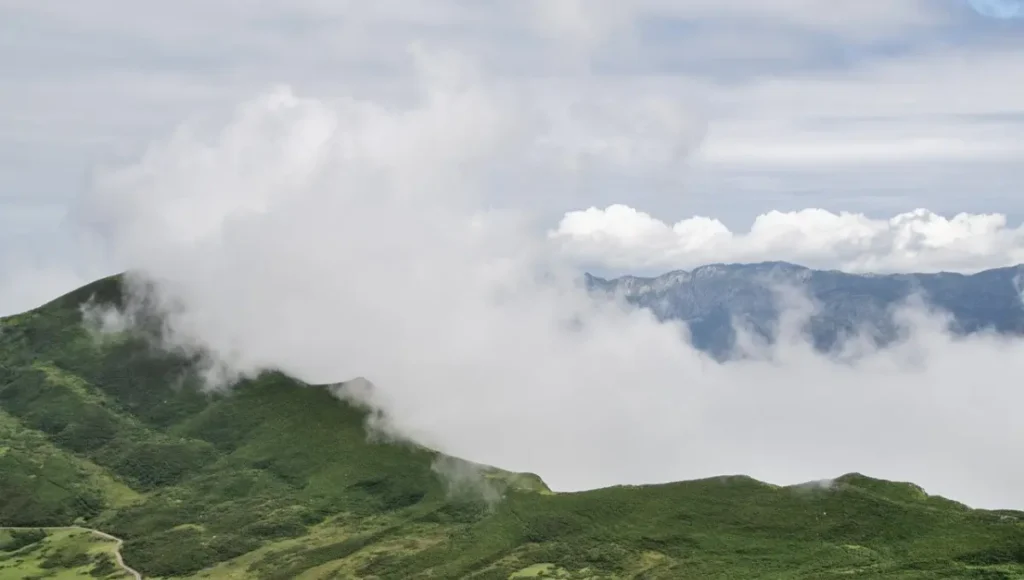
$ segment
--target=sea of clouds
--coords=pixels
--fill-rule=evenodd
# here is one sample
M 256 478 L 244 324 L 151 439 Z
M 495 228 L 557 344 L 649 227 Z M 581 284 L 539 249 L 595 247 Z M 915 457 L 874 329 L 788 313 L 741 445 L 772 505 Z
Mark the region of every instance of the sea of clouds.
M 695 218 L 670 227 L 623 205 L 569 213 L 557 226 L 539 226 L 527 205 L 493 203 L 496 190 L 508 201 L 546 188 L 555 191 L 582 158 L 627 166 L 680 163 L 695 144 L 687 108 L 653 95 L 615 104 L 577 94 L 585 106 L 573 114 L 538 96 L 493 82 L 459 54 L 413 50 L 418 93 L 404 106 L 351 98 L 317 99 L 281 87 L 242 104 L 223 121 L 185 125 L 131 164 L 104 172 L 76 210 L 76 219 L 96 235 L 106 251 L 155 292 L 148 297 L 167 308 L 169 345 L 203 348 L 216 362 L 210 388 L 221 388 L 237 377 L 277 368 L 309 383 L 334 383 L 364 377 L 373 385 L 337 393 L 385 413 L 380 429 L 465 459 L 539 474 L 557 491 L 743 473 L 780 485 L 819 480 L 853 471 L 921 484 L 928 491 L 984 507 L 1024 507 L 1024 432 L 1018 414 L 1024 395 L 1013 379 L 1024 371 L 1024 342 L 982 334 L 960 339 L 946 333 L 943 316 L 911 303 L 900 313 L 908 338 L 882 351 L 852 340 L 840 359 L 815 352 L 797 329 L 814 308 L 795 293 L 781 293 L 789 305 L 776 345 L 753 348 L 745 360 L 718 364 L 691 346 L 681 325 L 658 321 L 647 312 L 588 295 L 583 287 L 577 258 L 605 257 L 618 266 L 675 266 L 713 261 L 780 259 L 848 264 L 854 269 L 928 269 L 987 255 L 993 264 L 1017 257 L 1020 235 L 995 216 L 960 216 L 949 221 L 921 211 L 883 221 L 811 210 L 761 216 L 748 234 L 733 234 L 712 219 Z

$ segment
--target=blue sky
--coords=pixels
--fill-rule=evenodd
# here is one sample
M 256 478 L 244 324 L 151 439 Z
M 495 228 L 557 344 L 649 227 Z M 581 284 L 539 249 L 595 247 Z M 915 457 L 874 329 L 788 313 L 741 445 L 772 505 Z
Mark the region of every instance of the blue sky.
M 1024 20 L 999 21 L 981 16 L 960 0 L 871 0 L 839 3 L 829 0 L 763 0 L 479 2 L 464 0 L 381 0 L 373 3 L 300 0 L 261 3 L 184 1 L 159 6 L 122 0 L 75 3 L 43 0 L 0 4 L 0 200 L 0 268 L 19 288 L 0 292 L 0 311 L 23 307 L 102 271 L 94 249 L 84 256 L 73 211 L 90 190 L 95 169 L 137 161 L 147 144 L 164 138 L 183 121 L 219 115 L 283 82 L 302 95 L 328 99 L 350 95 L 382 102 L 401 102 L 410 95 L 410 45 L 457 51 L 474 59 L 490 80 L 568 101 L 600 95 L 625 106 L 651 94 L 685 108 L 687 128 L 672 133 L 640 136 L 649 147 L 683 147 L 688 152 L 682 163 L 631 160 L 612 171 L 600 163 L 565 192 L 496 202 L 525 205 L 553 228 L 564 213 L 621 203 L 668 225 L 697 215 L 713 217 L 735 232 L 746 231 L 760 214 L 815 209 L 856 212 L 880 220 L 922 207 L 947 217 L 960 212 L 1005 214 L 1014 229 L 1024 216 L 1024 32 Z M 619 105 L 598 107 L 574 138 L 595 140 L 630 136 L 628 121 L 601 117 Z M 655 269 L 677 265 L 669 260 L 629 260 L 615 262 L 623 270 L 641 262 Z M 680 264 L 715 257 L 707 252 Z

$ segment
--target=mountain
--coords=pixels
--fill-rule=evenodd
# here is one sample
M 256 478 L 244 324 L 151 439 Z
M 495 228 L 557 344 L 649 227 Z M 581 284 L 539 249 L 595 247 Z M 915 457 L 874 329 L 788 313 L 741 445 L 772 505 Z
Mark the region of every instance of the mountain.
M 920 296 L 932 307 L 952 315 L 950 330 L 961 335 L 988 329 L 1010 334 L 1024 334 L 1024 310 L 1020 290 L 1024 266 L 988 270 L 972 275 L 949 273 L 925 274 L 859 275 L 833 271 L 814 270 L 781 261 L 754 264 L 714 264 L 687 271 L 675 271 L 649 278 L 629 276 L 609 279 L 586 275 L 587 286 L 594 291 L 621 295 L 632 304 L 649 309 L 662 320 L 683 320 L 689 327 L 694 345 L 721 358 L 728 357 L 735 343 L 734 319 L 770 341 L 778 324 L 780 308 L 773 288 L 786 287 L 801 289 L 818 307 L 805 329 L 817 349 L 828 352 L 845 336 L 858 331 L 865 332 L 882 346 L 898 338 L 898 326 L 892 318 L 892 309 L 912 296 Z
M 83 526 L 120 538 L 125 562 L 148 578 L 274 579 L 331 578 L 651 578 L 1011 578 L 1024 576 L 1024 512 L 975 510 L 926 493 L 914 485 L 848 474 L 828 483 L 780 488 L 738 475 L 646 487 L 623 486 L 580 493 L 552 493 L 537 476 L 470 464 L 415 445 L 367 439 L 366 412 L 331 395 L 332 387 L 303 384 L 278 373 L 268 373 L 212 395 L 201 391 L 196 360 L 156 349 L 132 331 L 96 339 L 82 324 L 81 306 L 89 300 L 116 305 L 123 299 L 120 278 L 98 281 L 33 311 L 0 320 L 0 578 L 131 577 L 115 564 L 110 539 L 75 530 L 6 530 L 1 527 Z

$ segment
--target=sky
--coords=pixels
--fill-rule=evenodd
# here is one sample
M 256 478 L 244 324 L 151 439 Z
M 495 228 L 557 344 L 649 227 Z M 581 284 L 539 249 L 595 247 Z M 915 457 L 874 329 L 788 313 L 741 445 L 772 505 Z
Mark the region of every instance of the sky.
M 848 222 L 871 220 L 872 231 L 894 230 L 888 220 L 923 208 L 935 213 L 926 245 L 968 244 L 977 267 L 1019 262 L 1024 146 L 1024 20 L 983 17 L 965 0 L 902 0 L 842 3 L 819 0 L 670 2 L 663 0 L 518 2 L 435 0 L 363 2 L 304 0 L 259 3 L 185 1 L 162 7 L 112 0 L 72 6 L 55 0 L 24 2 L 1 2 L 0 107 L 0 312 L 18 311 L 117 265 L 107 264 L 81 240 L 73 211 L 104 168 L 128 162 L 182 123 L 217 115 L 280 84 L 319 98 L 361 97 L 394 104 L 410 98 L 411 46 L 452 51 L 472 57 L 494 83 L 540 95 L 561 112 L 566 159 L 575 171 L 554 189 L 495 195 L 495 203 L 529 208 L 570 253 L 608 273 L 650 273 L 722 260 L 790 259 L 821 267 L 936 270 L 965 268 L 963 258 L 921 260 L 894 241 L 881 242 L 896 257 L 807 259 L 805 249 L 762 250 L 761 237 L 746 235 L 764 213 L 810 210 L 855 214 Z M 725 228 L 744 251 L 694 252 L 687 249 Z M 1002 214 L 1007 220 L 993 230 L 992 217 L 981 218 L 983 234 L 972 234 L 971 224 L 943 224 L 959 214 Z M 804 221 L 797 213 L 790 233 L 804 244 L 834 243 L 803 237 Z M 914 237 L 919 219 L 898 233 Z M 834 217 L 815 213 L 810 228 Z M 672 123 L 661 126 L 657 114 L 673 114 Z M 652 226 L 670 232 L 648 240 Z
M 99 275 L 130 268 L 169 316 L 164 344 L 206 352 L 211 389 L 272 367 L 314 384 L 366 377 L 372 385 L 338 387 L 337 395 L 385 412 L 379 429 L 471 460 L 539 473 L 557 490 L 745 473 L 779 484 L 816 480 L 854 471 L 911 482 L 978 506 L 1024 507 L 1024 469 L 1004 459 L 1023 450 L 1016 415 L 1022 343 L 984 335 L 960 340 L 946 334 L 941 316 L 910 304 L 903 313 L 909 337 L 896 348 L 878 351 L 852 339 L 853 360 L 834 360 L 814 352 L 796 330 L 814 306 L 792 293 L 780 342 L 741 363 L 718 364 L 695 350 L 678 326 L 585 294 L 578 284 L 581 262 L 618 272 L 642 273 L 719 261 L 787 260 L 854 271 L 967 271 L 1019 262 L 1024 242 L 1020 196 L 1024 94 L 1024 20 L 988 18 L 959 1 L 691 0 L 388 1 L 181 2 L 161 7 L 111 0 L 77 4 L 1 2 L 0 155 L 0 313 L 34 306 Z M 109 330 L 131 321 L 132 308 L 89 317 Z

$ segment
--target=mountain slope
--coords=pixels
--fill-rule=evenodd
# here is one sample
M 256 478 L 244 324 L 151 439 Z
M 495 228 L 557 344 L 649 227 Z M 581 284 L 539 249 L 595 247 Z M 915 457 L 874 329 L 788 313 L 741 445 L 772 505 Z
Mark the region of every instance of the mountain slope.
M 110 277 L 32 311 L 0 322 L 0 526 L 84 524 L 124 538 L 124 560 L 148 577 L 286 579 L 299 578 L 501 578 L 547 575 L 568 578 L 823 578 L 856 576 L 913 578 L 1024 578 L 1024 513 L 979 511 L 927 495 L 913 486 L 847 474 L 830 485 L 780 488 L 740 476 L 644 487 L 620 487 L 573 494 L 549 494 L 538 478 L 473 466 L 412 445 L 367 440 L 364 412 L 334 398 L 327 387 L 307 386 L 272 372 L 218 394 L 202 394 L 194 361 L 156 350 L 132 333 L 94 340 L 81 323 L 81 305 L 91 297 L 110 304 L 120 301 L 120 279 Z M 0 565 L 27 561 L 26 546 L 0 546 Z M 464 476 L 458 488 L 437 473 L 455 468 Z M 480 489 L 505 496 L 490 504 Z M 95 563 L 95 574 L 115 573 Z
M 892 317 L 891 309 L 914 295 L 920 295 L 929 305 L 952 315 L 951 331 L 962 334 L 988 329 L 1007 334 L 1024 334 L 1024 307 L 1021 300 L 1021 278 L 1024 266 L 988 270 L 971 275 L 949 273 L 927 274 L 860 275 L 834 271 L 814 270 L 783 262 L 768 262 L 755 264 L 714 264 L 687 271 L 676 271 L 649 278 L 626 276 L 610 279 L 587 275 L 587 284 L 594 291 L 619 294 L 635 305 L 650 309 L 660 318 L 687 321 L 696 347 L 726 358 L 735 343 L 735 333 L 731 321 L 735 320 L 771 340 L 781 310 L 772 289 L 782 287 L 798 288 L 820 308 L 810 319 L 807 330 L 817 348 L 826 351 L 835 346 L 842 336 L 861 330 L 868 332 L 881 345 L 896 339 L 897 329 Z

